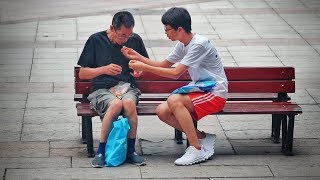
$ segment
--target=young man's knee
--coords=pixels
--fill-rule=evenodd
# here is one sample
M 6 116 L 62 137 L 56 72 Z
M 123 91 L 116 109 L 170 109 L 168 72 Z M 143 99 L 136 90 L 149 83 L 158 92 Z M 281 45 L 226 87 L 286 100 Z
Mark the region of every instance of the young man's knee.
M 157 116 L 161 117 L 168 114 L 168 106 L 165 104 L 159 104 L 161 105 L 157 106 L 156 111 Z
M 170 96 L 169 96 L 167 100 L 168 108 L 172 110 L 173 110 L 178 107 L 181 106 L 179 107 L 183 106 L 182 100 L 180 96 L 178 95 L 172 95 Z

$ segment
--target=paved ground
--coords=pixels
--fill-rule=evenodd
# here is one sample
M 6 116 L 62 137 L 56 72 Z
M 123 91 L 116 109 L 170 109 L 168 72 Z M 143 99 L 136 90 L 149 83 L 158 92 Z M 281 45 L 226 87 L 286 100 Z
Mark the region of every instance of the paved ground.
M 320 69 L 320 0 L 228 0 L 214 1 L 196 0 L 158 1 L 86 0 L 57 1 L 41 0 L 8 1 L 0 0 L 0 123 L 0 176 L 7 180 L 14 179 L 225 179 L 320 179 L 320 83 L 319 79 Z M 157 59 L 164 58 L 174 44 L 166 39 L 160 17 L 166 9 L 174 5 L 186 7 L 192 13 L 193 31 L 208 36 L 215 44 L 223 57 L 224 66 L 294 66 L 296 70 L 296 92 L 291 98 L 302 106 L 304 113 L 296 117 L 294 137 L 294 148 L 295 156 L 287 157 L 279 154 L 279 144 L 273 144 L 269 141 L 271 121 L 271 117 L 262 115 L 243 116 L 210 116 L 201 121 L 200 127 L 204 130 L 218 135 L 216 154 L 212 160 L 189 167 L 174 166 L 173 161 L 182 154 L 185 146 L 175 144 L 173 140 L 173 129 L 163 124 L 154 116 L 140 117 L 137 148 L 146 158 L 148 166 L 138 167 L 128 164 L 115 168 L 94 169 L 90 167 L 86 152 L 85 145 L 80 143 L 81 125 L 80 120 L 76 115 L 73 99 L 73 67 L 76 63 L 86 39 L 94 32 L 106 29 L 109 25 L 114 12 L 121 9 L 128 9 L 134 13 L 136 21 L 135 31 L 143 37 L 150 56 Z M 94 138 L 97 142 L 100 128 L 100 120 L 96 119 L 94 125 Z

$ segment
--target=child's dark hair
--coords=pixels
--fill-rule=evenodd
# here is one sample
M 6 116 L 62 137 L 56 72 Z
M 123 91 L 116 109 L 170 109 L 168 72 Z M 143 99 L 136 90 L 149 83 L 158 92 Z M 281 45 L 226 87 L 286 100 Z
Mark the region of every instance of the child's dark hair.
M 189 12 L 184 8 L 176 7 L 172 7 L 164 13 L 161 20 L 164 25 L 169 25 L 176 30 L 177 29 L 180 27 L 181 27 L 188 33 L 192 32 L 191 31 L 191 18 Z
M 112 22 L 112 24 L 116 30 L 119 30 L 120 29 L 122 25 L 127 28 L 134 27 L 135 24 L 133 16 L 130 12 L 126 11 L 119 11 L 121 12 L 117 12 L 114 16 Z

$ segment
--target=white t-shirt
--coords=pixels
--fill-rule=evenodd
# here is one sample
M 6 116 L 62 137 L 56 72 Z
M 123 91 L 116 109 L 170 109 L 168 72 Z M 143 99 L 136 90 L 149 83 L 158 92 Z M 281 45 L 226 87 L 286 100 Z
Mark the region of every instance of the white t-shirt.
M 227 98 L 228 92 L 228 83 L 221 60 L 221 58 L 218 54 L 217 51 L 210 41 L 206 37 L 196 34 L 195 34 L 192 39 L 187 46 L 180 42 L 176 44 L 172 52 L 168 55 L 167 60 L 172 63 L 180 63 L 188 66 L 188 71 L 191 77 L 192 81 L 190 84 L 197 83 L 195 82 L 200 81 L 209 80 L 214 81 L 217 83 L 212 91 L 212 93 L 223 98 Z

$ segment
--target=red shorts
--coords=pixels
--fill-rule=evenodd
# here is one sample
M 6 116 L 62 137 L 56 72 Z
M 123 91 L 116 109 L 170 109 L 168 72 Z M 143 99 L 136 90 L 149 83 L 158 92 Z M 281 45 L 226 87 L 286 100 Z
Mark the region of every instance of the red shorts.
M 193 118 L 198 121 L 205 116 L 211 114 L 216 113 L 222 110 L 224 107 L 226 103 L 226 99 L 222 98 L 223 97 L 216 96 L 212 93 L 211 92 L 205 93 L 197 92 L 195 93 L 189 93 L 188 95 L 192 102 L 194 106 L 195 111 L 196 112 L 192 113 Z

